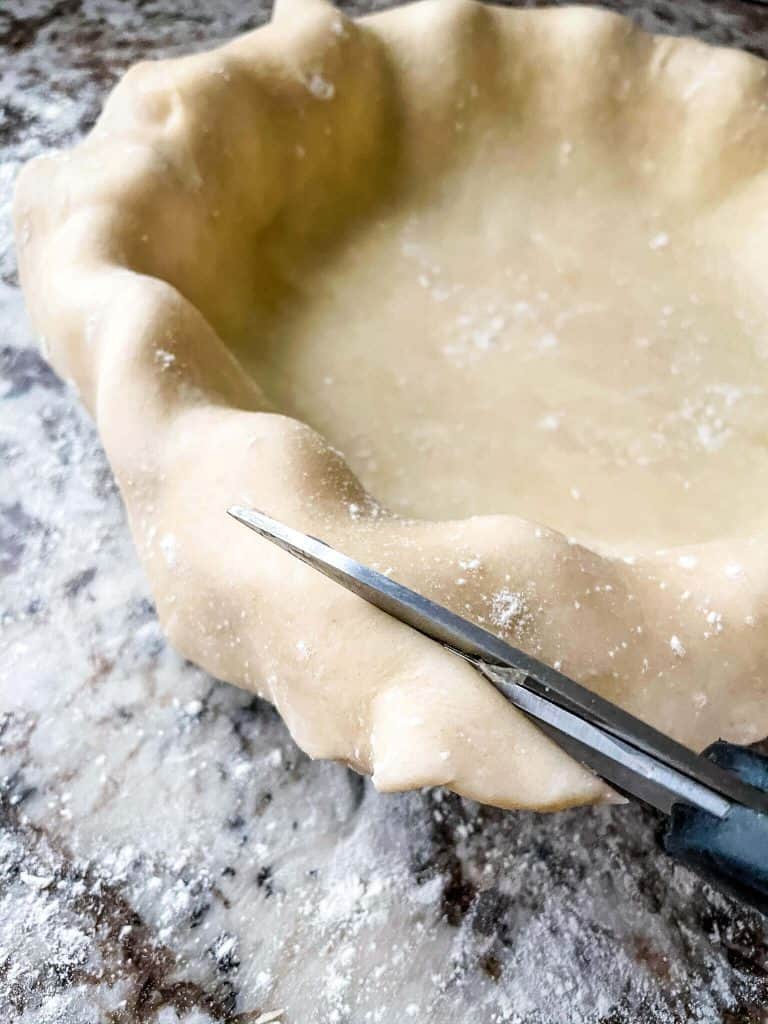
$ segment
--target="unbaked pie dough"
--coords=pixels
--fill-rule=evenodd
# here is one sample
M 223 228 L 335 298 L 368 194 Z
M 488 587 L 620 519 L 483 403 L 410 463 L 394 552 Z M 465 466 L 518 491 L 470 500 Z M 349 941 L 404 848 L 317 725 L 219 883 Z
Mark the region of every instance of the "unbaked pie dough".
M 31 315 L 60 373 L 73 380 L 98 423 L 168 635 L 181 652 L 214 674 L 273 700 L 304 751 L 349 763 L 387 790 L 439 784 L 498 806 L 555 808 L 600 798 L 605 790 L 508 705 L 470 667 L 227 519 L 226 506 L 247 503 L 336 545 L 478 621 L 696 748 L 720 736 L 747 743 L 768 733 L 768 401 L 768 87 L 765 63 L 742 53 L 644 34 L 619 16 L 584 8 L 515 11 L 452 0 L 430 0 L 352 22 L 320 0 L 281 0 L 270 25 L 207 54 L 138 65 L 117 86 L 92 134 L 73 151 L 37 158 L 21 174 L 14 208 L 22 277 Z

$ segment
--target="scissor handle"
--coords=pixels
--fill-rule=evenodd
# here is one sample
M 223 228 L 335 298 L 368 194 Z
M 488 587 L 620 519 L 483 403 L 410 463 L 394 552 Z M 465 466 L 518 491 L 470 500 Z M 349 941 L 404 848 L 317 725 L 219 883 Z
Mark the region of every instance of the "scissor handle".
M 768 915 L 768 815 L 738 804 L 733 805 L 725 818 L 719 819 L 705 811 L 682 804 L 675 804 L 672 809 L 669 826 L 663 840 L 664 849 L 675 859 L 688 866 L 719 888 Z M 704 756 L 757 789 L 768 792 L 768 759 L 750 750 L 719 740 L 704 751 Z

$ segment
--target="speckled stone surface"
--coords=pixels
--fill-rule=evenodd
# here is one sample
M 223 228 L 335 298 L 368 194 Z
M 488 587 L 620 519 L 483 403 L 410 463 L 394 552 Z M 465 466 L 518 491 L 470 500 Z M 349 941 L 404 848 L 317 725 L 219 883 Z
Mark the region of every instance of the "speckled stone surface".
M 47 148 L 69 144 L 89 129 L 114 78 L 137 58 L 198 49 L 257 25 L 268 17 L 268 4 L 233 0 L 6 0 L 0 10 L 0 1020 L 30 1024 L 186 1024 L 426 1022 L 433 1024 L 646 1024 L 768 1021 L 768 930 L 760 919 L 719 896 L 653 851 L 657 820 L 634 806 L 581 810 L 548 817 L 488 810 L 439 792 L 379 797 L 368 782 L 335 765 L 310 762 L 296 749 L 272 708 L 182 662 L 165 644 L 128 535 L 118 494 L 91 422 L 34 348 L 17 288 L 7 210 L 19 163 Z M 685 31 L 768 55 L 768 7 L 758 2 L 611 2 L 656 31 Z M 342 5 L 350 12 L 388 5 L 360 2 Z

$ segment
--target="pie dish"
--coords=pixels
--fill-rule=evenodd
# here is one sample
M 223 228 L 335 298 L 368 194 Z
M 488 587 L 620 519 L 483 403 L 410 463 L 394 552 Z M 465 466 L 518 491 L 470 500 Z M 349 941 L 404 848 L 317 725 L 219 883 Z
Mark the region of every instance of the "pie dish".
M 274 701 L 299 745 L 312 756 L 343 760 L 387 791 L 436 784 L 498 806 L 552 809 L 603 798 L 604 788 L 508 706 L 470 667 L 245 531 L 224 514 L 230 504 L 250 505 L 329 542 L 480 622 L 697 749 L 719 736 L 746 743 L 768 733 L 767 681 L 768 356 L 765 282 L 768 132 L 766 64 L 746 54 L 645 34 L 621 17 L 586 7 L 509 11 L 462 0 L 430 0 L 352 21 L 321 0 L 279 0 L 269 25 L 208 53 L 138 65 L 115 87 L 93 132 L 72 151 L 36 158 L 20 175 L 14 209 L 22 282 L 30 313 L 57 370 L 74 383 L 97 422 L 166 633 L 180 652 L 216 675 Z

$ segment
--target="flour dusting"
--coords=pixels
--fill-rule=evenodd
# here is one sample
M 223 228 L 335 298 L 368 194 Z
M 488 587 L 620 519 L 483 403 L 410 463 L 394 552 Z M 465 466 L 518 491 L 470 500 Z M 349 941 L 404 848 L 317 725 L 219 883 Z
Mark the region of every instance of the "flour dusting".
M 449 1024 L 711 1024 L 757 1020 L 768 1003 L 765 923 L 673 866 L 656 848 L 657 819 L 639 807 L 583 809 L 551 816 L 495 811 L 438 790 L 385 796 L 339 765 L 311 761 L 299 752 L 274 710 L 252 695 L 218 682 L 172 653 L 160 629 L 111 475 L 92 425 L 71 391 L 49 369 L 29 337 L 17 288 L 9 219 L 11 188 L 20 164 L 43 149 L 68 144 L 92 123 L 115 76 L 136 59 L 209 46 L 268 19 L 270 4 L 224 0 L 189 11 L 169 0 L 143 5 L 107 0 L 45 6 L 12 0 L 3 7 L 3 150 L 0 165 L 0 725 L 0 1019 L 6 1024 L 246 1024 Z M 567 353 L 567 327 L 536 294 L 467 296 L 428 253 L 420 288 L 431 304 L 467 300 L 450 327 L 443 358 L 458 372 L 508 351 L 521 324 L 539 338 L 553 331 L 562 342 L 541 354 L 531 342 L 523 357 L 551 361 Z M 558 426 L 575 445 L 598 446 L 604 458 L 656 464 L 674 444 L 696 445 L 708 458 L 728 449 L 741 416 L 748 420 L 765 397 L 728 383 L 638 437 L 609 449 L 557 410 Z M 496 596 L 497 629 L 515 629 L 533 598 L 504 587 Z M 732 42 L 745 15 L 696 15 L 710 39 Z M 579 146 L 565 139 L 554 156 L 564 167 L 579 160 Z M 708 604 L 700 612 L 703 626 L 715 635 L 724 622 Z M 177 552 L 169 534 L 153 539 L 171 568 Z M 470 552 L 458 568 L 469 580 L 483 568 Z M 333 99 L 333 84 L 316 82 L 319 101 Z M 689 29 L 680 3 L 666 13 Z M 170 372 L 173 354 L 162 348 L 159 365 Z M 642 18 L 657 28 L 661 23 L 648 6 Z M 698 711 L 707 705 L 704 691 L 693 698 Z

